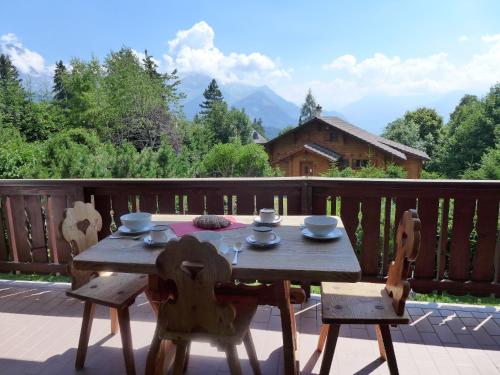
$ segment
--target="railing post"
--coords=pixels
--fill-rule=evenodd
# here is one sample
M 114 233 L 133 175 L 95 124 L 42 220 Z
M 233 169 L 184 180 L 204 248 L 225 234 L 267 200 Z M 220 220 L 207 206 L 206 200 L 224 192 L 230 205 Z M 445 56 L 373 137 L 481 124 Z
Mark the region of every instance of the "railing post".
M 310 186 L 310 182 L 306 176 L 302 181 L 301 188 L 301 214 L 304 215 L 310 215 L 312 212 L 312 186 Z

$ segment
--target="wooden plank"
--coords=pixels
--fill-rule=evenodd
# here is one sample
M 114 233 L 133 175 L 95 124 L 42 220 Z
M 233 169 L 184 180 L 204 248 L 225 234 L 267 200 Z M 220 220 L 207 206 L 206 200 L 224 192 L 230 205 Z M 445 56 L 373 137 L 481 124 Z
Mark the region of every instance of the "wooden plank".
M 62 196 L 49 196 L 47 202 L 47 225 L 50 254 L 50 261 L 56 264 L 66 264 L 72 259 L 71 248 L 69 244 L 63 239 L 59 228 L 62 221 L 64 211 L 67 207 L 66 201 L 66 197 Z
M 382 274 L 384 277 L 387 273 L 389 262 L 392 257 L 392 253 L 390 247 L 390 237 L 391 221 L 392 197 L 385 197 L 384 218 L 384 238 L 382 266 Z
M 0 260 L 5 261 L 9 260 L 9 254 L 7 244 L 7 239 L 5 235 L 4 235 L 6 228 L 6 226 L 3 219 L 5 216 L 5 198 L 1 196 L 0 197 Z
M 272 190 L 267 192 L 265 191 L 260 191 L 256 193 L 256 202 L 257 212 L 258 212 L 263 208 L 269 208 L 276 209 L 274 199 L 274 194 Z
M 112 207 L 114 214 L 114 218 L 117 225 L 121 225 L 120 216 L 121 216 L 130 212 L 129 207 L 129 196 L 126 194 L 123 194 L 119 195 L 112 195 L 111 198 Z
M 453 229 L 451 243 L 449 270 L 449 279 L 454 280 L 466 281 L 470 279 L 470 253 L 471 249 L 470 242 L 470 236 L 473 226 L 473 220 L 476 203 L 474 199 L 468 198 L 462 198 L 454 200 L 453 221 Z
M 284 204 L 283 199 L 284 201 L 284 196 L 280 194 L 277 196 L 278 202 L 278 208 L 277 212 L 278 214 L 283 216 L 285 214 L 284 209 Z
M 6 197 L 6 212 L 10 245 L 12 252 L 12 260 L 16 262 L 31 262 L 31 256 L 30 245 L 28 241 L 28 232 L 26 226 L 26 217 L 24 205 L 24 197 L 15 195 Z
M 380 235 L 380 219 L 381 203 L 380 198 L 363 198 L 361 203 L 362 219 L 361 225 L 363 230 L 362 249 L 360 262 L 363 274 L 369 276 L 375 276 L 379 274 L 379 261 L 380 249 L 379 245 Z
M 38 263 L 44 263 L 48 262 L 48 256 L 45 238 L 45 229 L 44 220 L 42 216 L 42 212 L 41 197 L 34 195 L 24 196 L 26 213 L 29 224 L 30 232 L 31 236 L 30 240 L 32 261 Z
M 204 214 L 205 210 L 205 196 L 204 194 L 200 194 L 196 192 L 191 191 L 188 195 L 188 208 L 187 213 L 192 214 L 200 215 Z
M 358 225 L 359 221 L 358 217 L 360 204 L 360 200 L 358 198 L 350 197 L 341 197 L 341 215 L 340 215 L 345 226 L 346 231 L 353 246 L 357 243 L 356 232 Z
M 312 214 L 315 215 L 325 215 L 326 213 L 326 201 L 329 194 L 325 192 L 321 192 L 323 193 L 317 193 L 313 194 L 312 199 Z
M 176 213 L 175 204 L 175 197 L 174 193 L 169 191 L 164 191 L 166 192 L 163 192 L 158 195 L 159 211 L 160 214 L 174 214 Z
M 301 197 L 300 192 L 296 191 L 294 191 L 286 194 L 287 206 L 287 215 L 297 215 L 301 214 Z
M 157 196 L 153 194 L 143 194 L 140 196 L 139 207 L 140 211 L 155 214 L 157 213 Z
M 476 253 L 474 258 L 471 279 L 475 281 L 485 281 L 489 282 L 493 281 L 493 277 L 495 272 L 495 248 L 497 240 L 497 230 L 499 203 L 498 199 L 479 199 L 477 205 L 477 222 L 476 226 L 477 236 L 477 242 Z
M 448 246 L 448 232 L 449 210 L 449 199 L 445 198 L 442 203 L 441 218 L 441 225 L 439 239 L 439 243 L 437 259 L 438 263 L 437 270 L 438 268 L 438 280 L 443 279 L 446 267 L 447 252 Z
M 437 240 L 437 228 L 439 208 L 439 202 L 438 198 L 419 198 L 418 203 L 418 212 L 421 222 L 421 242 L 419 254 L 416 260 L 414 278 L 426 278 L 433 279 L 436 275 L 436 262 Z
M 237 214 L 240 215 L 253 215 L 258 213 L 255 210 L 255 196 L 253 192 L 241 192 L 243 193 L 238 193 L 237 198 Z
M 223 193 L 219 191 L 207 191 L 206 196 L 206 201 L 207 213 L 210 214 L 215 214 L 219 215 L 224 214 L 224 210 Z
M 95 208 L 100 214 L 102 218 L 102 228 L 98 235 L 99 241 L 111 233 L 110 225 L 111 227 L 111 203 L 109 195 L 94 195 L 94 204 Z

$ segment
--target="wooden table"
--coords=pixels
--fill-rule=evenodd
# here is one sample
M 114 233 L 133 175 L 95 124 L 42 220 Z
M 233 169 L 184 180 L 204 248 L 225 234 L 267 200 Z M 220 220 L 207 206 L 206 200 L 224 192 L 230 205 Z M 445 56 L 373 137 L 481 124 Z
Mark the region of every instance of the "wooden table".
M 339 240 L 323 242 L 310 240 L 302 236 L 299 225 L 303 223 L 304 216 L 284 216 L 281 225 L 275 228 L 277 235 L 281 237 L 281 243 L 273 249 L 259 250 L 249 247 L 245 239 L 252 231 L 251 227 L 222 231 L 223 242 L 230 246 L 238 241 L 243 243 L 243 252 L 239 254 L 238 264 L 232 267 L 234 280 L 263 280 L 272 284 L 273 290 L 272 295 L 276 298 L 263 302 L 279 307 L 281 314 L 285 370 L 286 374 L 298 373 L 299 366 L 296 354 L 297 346 L 294 309 L 290 304 L 289 285 L 292 280 L 298 282 L 324 281 L 353 282 L 359 281 L 361 277 L 361 269 L 340 217 L 337 225 L 343 234 Z M 85 270 L 136 273 L 145 273 L 150 275 L 150 287 L 154 287 L 154 281 L 157 277 L 155 261 L 162 248 L 147 248 L 141 240 L 116 240 L 106 238 L 73 259 L 73 265 L 78 269 Z M 184 215 L 153 215 L 153 222 L 165 224 L 191 220 L 196 216 Z M 236 216 L 239 222 L 251 224 L 254 216 Z M 230 250 L 225 256 L 230 262 L 234 254 Z

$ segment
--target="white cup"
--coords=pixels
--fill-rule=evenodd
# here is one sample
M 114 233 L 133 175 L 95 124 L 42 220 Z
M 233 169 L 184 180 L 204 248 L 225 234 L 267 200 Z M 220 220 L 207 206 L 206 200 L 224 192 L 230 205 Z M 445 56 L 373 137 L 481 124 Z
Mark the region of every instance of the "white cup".
M 151 239 L 152 241 L 158 243 L 167 242 L 168 240 L 168 236 L 167 232 L 169 228 L 167 225 L 155 225 L 151 230 L 151 235 L 150 233 Z
M 263 223 L 273 223 L 274 221 L 279 219 L 281 217 L 278 215 L 276 215 L 276 211 L 274 209 L 268 208 L 264 208 L 259 210 L 260 221 Z
M 219 233 L 212 231 L 200 231 L 192 234 L 195 237 L 200 241 L 204 241 L 212 243 L 217 249 L 219 249 L 222 243 L 222 235 Z
M 261 227 L 253 227 L 253 235 L 256 242 L 261 243 L 269 243 L 272 241 L 276 240 L 277 236 L 276 235 L 273 231 L 271 227 L 259 226 Z

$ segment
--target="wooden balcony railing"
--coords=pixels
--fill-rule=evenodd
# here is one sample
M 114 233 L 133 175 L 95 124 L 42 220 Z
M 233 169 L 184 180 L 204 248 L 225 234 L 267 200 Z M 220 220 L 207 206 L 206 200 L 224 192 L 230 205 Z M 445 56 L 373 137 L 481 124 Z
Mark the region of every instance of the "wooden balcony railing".
M 365 280 L 382 281 L 394 249 L 394 231 L 403 211 L 409 208 L 417 208 L 422 222 L 422 246 L 412 277 L 412 286 L 417 292 L 446 291 L 454 294 L 495 295 L 500 298 L 500 266 L 499 215 L 500 181 L 396 180 L 308 178 L 295 178 L 176 179 L 40 180 L 0 180 L 0 234 L 0 271 L 41 272 L 66 272 L 66 264 L 72 259 L 71 249 L 59 235 L 59 226 L 63 210 L 75 200 L 93 201 L 103 217 L 103 237 L 115 224 L 115 219 L 127 212 L 137 210 L 160 213 L 178 213 L 253 214 L 263 207 L 275 207 L 282 215 L 336 214 L 341 216 L 349 236 L 357 252 Z

